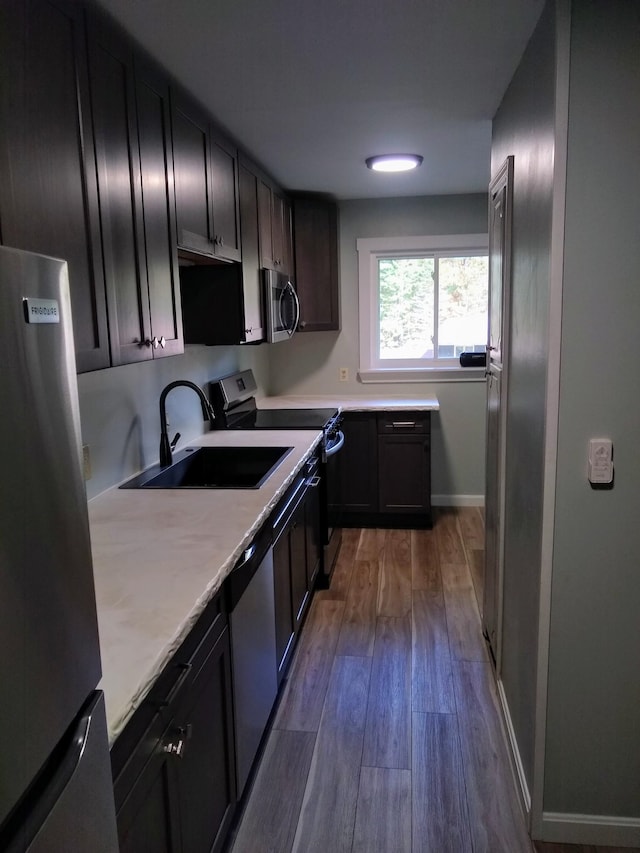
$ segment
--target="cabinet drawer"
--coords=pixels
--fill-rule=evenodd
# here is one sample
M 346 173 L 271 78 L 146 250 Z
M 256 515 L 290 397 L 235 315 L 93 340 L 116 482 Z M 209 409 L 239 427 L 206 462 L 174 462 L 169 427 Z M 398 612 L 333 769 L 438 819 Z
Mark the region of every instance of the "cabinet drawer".
M 390 412 L 392 413 L 378 414 L 377 419 L 377 428 L 379 434 L 428 434 L 430 431 L 430 420 L 429 413 L 407 412 Z
M 227 619 L 222 594 L 218 593 L 207 606 L 191 631 L 158 678 L 111 749 L 112 772 L 114 777 L 117 806 L 120 792 L 129 790 L 157 745 L 175 711 L 175 705 L 180 695 L 195 679 L 206 661 L 212 646 L 223 632 L 227 624 Z

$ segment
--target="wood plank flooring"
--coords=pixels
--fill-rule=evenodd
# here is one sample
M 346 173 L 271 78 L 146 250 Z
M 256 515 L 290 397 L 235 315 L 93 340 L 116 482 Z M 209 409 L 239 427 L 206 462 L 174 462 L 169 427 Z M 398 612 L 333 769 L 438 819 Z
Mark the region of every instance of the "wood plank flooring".
M 484 518 L 479 508 L 440 508 L 432 530 L 346 530 L 330 589 L 315 594 L 253 785 L 229 847 L 232 853 L 500 853 L 595 853 L 597 848 L 546 844 L 533 847 L 527 834 L 509 761 L 491 666 L 481 632 L 478 603 L 482 594 Z

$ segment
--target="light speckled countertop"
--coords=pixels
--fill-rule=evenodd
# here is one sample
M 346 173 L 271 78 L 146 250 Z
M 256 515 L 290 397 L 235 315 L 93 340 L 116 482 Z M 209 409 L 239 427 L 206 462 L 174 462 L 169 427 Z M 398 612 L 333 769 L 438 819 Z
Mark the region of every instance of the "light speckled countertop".
M 103 672 L 100 688 L 104 689 L 110 742 L 113 743 L 238 559 L 320 439 L 322 433 L 311 430 L 211 431 L 185 446 L 291 446 L 293 450 L 259 490 L 122 490 L 114 487 L 88 502 Z M 258 402 L 262 408 L 297 408 L 338 406 L 345 411 L 439 410 L 437 399 L 421 399 L 318 396 L 265 397 Z
M 115 487 L 88 502 L 103 673 L 100 688 L 104 689 L 110 742 L 119 734 L 254 535 L 321 437 L 320 431 L 214 431 L 185 446 L 290 446 L 294 448 L 259 490 L 154 490 L 122 490 Z
M 257 404 L 259 408 L 317 408 L 337 406 L 343 411 L 391 411 L 395 410 L 438 411 L 440 407 L 437 397 L 421 398 L 389 397 L 376 397 L 352 395 L 285 395 L 259 398 Z

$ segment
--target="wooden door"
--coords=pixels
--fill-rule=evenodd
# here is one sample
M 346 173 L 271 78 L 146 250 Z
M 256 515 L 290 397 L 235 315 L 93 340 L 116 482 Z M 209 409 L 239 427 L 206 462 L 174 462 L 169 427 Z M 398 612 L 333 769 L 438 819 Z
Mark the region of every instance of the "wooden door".
M 176 797 L 175 758 L 165 751 L 165 743 L 170 734 L 168 729 L 154 747 L 140 775 L 124 801 L 118 809 L 117 818 L 120 853 L 180 853 L 181 847 Z M 148 749 L 148 744 L 144 741 L 141 749 Z
M 262 267 L 268 269 L 277 269 L 274 258 L 273 237 L 273 223 L 272 190 L 270 185 L 263 179 L 259 177 L 258 182 L 258 205 L 260 244 L 260 258 Z
M 378 436 L 379 512 L 384 513 L 391 513 L 399 515 L 430 512 L 430 459 L 429 437 L 424 435 L 413 435 L 392 434 Z
M 81 6 L 73 2 L 38 0 L 6 0 L 2 5 L 2 71 L 4 82 L 0 89 L 0 226 L 3 245 L 62 258 L 68 262 L 77 368 L 79 372 L 109 367 L 110 359 L 100 234 L 83 15 Z
M 257 342 L 265 339 L 264 326 L 262 288 L 259 245 L 258 180 L 256 176 L 241 164 L 239 170 L 239 193 L 242 251 L 242 274 L 244 321 L 244 342 Z
M 305 501 L 301 500 L 292 517 L 290 533 L 291 585 L 292 593 L 292 613 L 294 629 L 297 632 L 302 621 L 309 594 L 307 579 L 307 563 L 305 517 Z
M 232 694 L 229 631 L 226 627 L 219 637 L 189 692 L 187 699 L 176 714 L 176 723 L 187 738 L 183 757 L 176 760 L 176 768 L 183 853 L 217 853 L 223 846 L 235 806 L 235 768 L 233 724 L 231 698 Z
M 506 454 L 506 397 L 508 389 L 509 326 L 510 294 L 511 214 L 513 186 L 513 158 L 509 156 L 491 184 L 489 190 L 489 337 L 487 349 L 487 395 L 486 412 L 487 434 L 485 475 L 485 565 L 482 621 L 485 634 L 490 643 L 497 669 L 500 671 L 504 534 L 504 462 Z
M 149 62 L 136 57 L 135 68 L 137 119 L 140 159 L 144 232 L 145 238 L 146 281 L 149 297 L 152 349 L 153 358 L 180 354 L 184 351 L 181 310 L 175 215 L 175 202 L 170 120 L 169 85 L 163 74 Z
M 238 196 L 238 171 L 237 150 L 222 138 L 212 138 L 210 147 L 211 161 L 214 243 L 214 254 L 226 260 L 241 261 L 240 222 Z
M 212 192 L 209 153 L 209 125 L 207 117 L 186 97 L 172 89 L 172 127 L 178 245 L 184 249 L 211 256 L 214 254 L 212 211 Z
M 300 314 L 299 331 L 318 331 L 339 330 L 338 258 L 337 253 L 337 207 L 335 202 L 311 198 L 295 197 L 293 203 L 293 223 L 295 258 L 295 283 L 300 303 Z
M 276 631 L 276 650 L 278 669 L 278 684 L 282 681 L 291 649 L 294 635 L 292 595 L 290 567 L 291 563 L 289 530 L 285 529 L 279 536 L 273 547 L 274 577 L 274 596 Z
M 353 523 L 360 524 L 362 514 L 371 515 L 378 512 L 378 486 L 377 435 L 376 414 L 370 413 L 347 412 L 344 416 L 342 428 L 345 438 L 344 448 L 340 451 L 341 501 L 341 521 L 348 526 L 352 517 Z
M 135 113 L 135 90 L 132 49 L 129 41 L 95 11 L 89 17 L 89 55 L 91 92 L 100 206 L 101 227 L 109 319 L 112 364 L 117 365 L 152 359 L 150 315 L 144 246 L 140 160 Z

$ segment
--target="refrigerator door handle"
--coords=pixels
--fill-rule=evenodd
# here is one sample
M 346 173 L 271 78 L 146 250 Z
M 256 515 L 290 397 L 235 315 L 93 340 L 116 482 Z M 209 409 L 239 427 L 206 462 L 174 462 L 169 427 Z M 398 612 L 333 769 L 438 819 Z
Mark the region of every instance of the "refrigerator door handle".
M 80 765 L 91 736 L 97 704 L 103 702 L 101 693 L 97 692 L 78 719 L 74 728 L 63 740 L 59 747 L 65 754 L 59 758 L 59 763 L 47 778 L 46 766 L 34 786 L 35 802 L 31 802 L 29 809 L 19 806 L 6 829 L 9 836 L 5 840 L 4 833 L 0 833 L 0 848 L 7 853 L 24 853 L 24 851 L 48 849 L 40 846 L 41 840 L 37 837 L 72 781 Z M 102 703 L 99 710 L 104 715 Z M 104 843 L 108 844 L 107 837 Z M 12 831 L 15 827 L 15 835 Z

